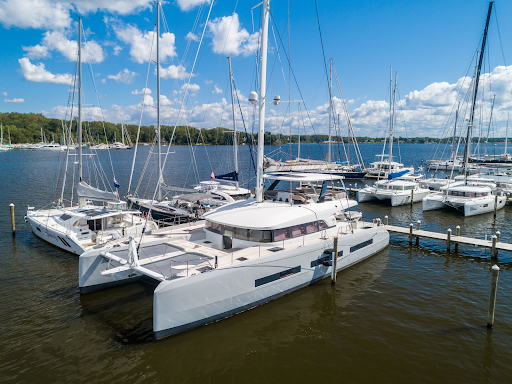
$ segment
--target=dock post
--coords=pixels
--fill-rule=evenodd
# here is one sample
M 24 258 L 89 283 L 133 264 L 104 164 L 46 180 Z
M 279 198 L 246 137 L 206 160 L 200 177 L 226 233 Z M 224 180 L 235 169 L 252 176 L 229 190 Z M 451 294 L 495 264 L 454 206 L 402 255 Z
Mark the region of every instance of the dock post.
M 460 236 L 460 227 L 458 224 L 456 227 L 456 236 Z M 458 243 L 455 243 L 455 252 L 458 253 Z
M 451 252 L 451 235 L 452 231 L 450 227 L 447 231 L 447 252 Z
M 496 219 L 497 213 L 498 196 L 499 195 L 495 195 L 494 208 L 494 219 Z
M 387 214 L 384 218 L 384 225 L 388 225 L 388 217 Z
M 410 222 L 409 238 L 409 244 L 412 245 L 413 235 L 413 224 L 411 223 Z
M 12 235 L 14 238 L 15 234 L 15 221 L 14 208 L 14 204 L 12 203 L 9 205 L 10 209 L 11 222 L 12 230 Z
M 332 258 L 332 264 L 331 279 L 331 283 L 334 284 L 336 283 L 337 269 L 337 265 L 338 245 L 338 237 L 336 236 L 335 235 L 334 240 Z
M 414 190 L 411 190 L 411 207 L 413 206 L 414 200 Z
M 417 221 L 416 230 L 418 231 L 420 230 L 421 222 L 420 220 Z M 419 236 L 416 236 L 416 245 L 419 245 Z
M 494 322 L 495 308 L 496 301 L 497 287 L 499 271 L 499 266 L 495 265 L 492 267 L 491 284 L 490 300 L 489 303 L 487 321 L 487 328 L 492 328 Z
M 499 231 L 497 231 L 495 235 L 497 236 L 497 242 L 500 242 L 500 238 L 501 232 Z
M 493 234 L 492 239 L 491 257 L 491 259 L 497 259 L 498 253 L 496 245 L 497 243 L 497 236 Z

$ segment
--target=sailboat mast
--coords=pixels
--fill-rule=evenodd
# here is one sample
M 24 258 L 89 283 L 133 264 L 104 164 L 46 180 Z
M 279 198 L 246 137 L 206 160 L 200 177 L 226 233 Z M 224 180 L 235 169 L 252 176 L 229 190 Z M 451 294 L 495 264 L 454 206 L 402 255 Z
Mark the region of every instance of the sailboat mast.
M 389 173 L 391 173 L 391 169 L 393 145 L 394 126 L 395 114 L 396 93 L 397 87 L 397 79 L 398 75 L 396 73 L 395 75 L 395 84 L 393 92 L 393 97 L 391 113 L 390 130 L 389 149 L 388 154 L 389 152 Z
M 78 170 L 79 182 L 82 182 L 82 109 L 82 94 L 81 90 L 82 84 L 82 75 L 81 38 L 82 23 L 81 18 L 78 18 L 78 139 Z
M 266 87 L 267 52 L 268 34 L 269 8 L 269 0 L 263 0 L 262 36 L 261 45 L 261 54 L 260 58 L 261 62 L 260 71 L 260 89 L 259 112 L 258 144 L 257 159 L 257 177 L 255 194 L 257 202 L 263 202 L 263 187 L 264 189 L 263 174 L 264 146 L 264 130 Z
M 470 147 L 471 131 L 474 124 L 474 115 L 478 90 L 481 68 L 483 60 L 489 24 L 492 8 L 494 2 L 490 2 L 489 5 L 482 43 L 476 70 L 475 74 L 474 93 L 473 91 L 472 103 L 467 133 L 465 152 L 463 168 L 464 168 L 464 176 L 465 184 L 467 184 L 467 166 L 469 158 Z
M 328 152 L 327 161 L 331 163 L 331 136 L 332 116 L 332 59 L 330 59 L 330 65 L 329 86 L 329 135 L 328 142 L 329 140 L 328 147 Z
M 507 151 L 508 137 L 509 118 L 509 114 L 508 112 L 507 123 L 506 130 L 505 147 L 504 151 L 505 155 L 507 155 Z
M 158 192 L 157 197 L 158 201 L 161 201 L 162 197 L 161 187 L 162 179 L 161 149 L 161 138 L 160 115 L 160 58 L 159 49 L 160 27 L 159 15 L 160 7 L 160 3 L 158 0 L 156 3 L 157 8 L 156 17 L 156 29 L 157 37 L 156 41 L 157 69 L 157 124 L 158 146 L 158 172 L 159 176 L 158 183 Z
M 235 170 L 236 184 L 237 190 L 239 185 L 238 182 L 238 160 L 237 155 L 238 155 L 236 127 L 235 112 L 234 100 L 233 87 L 233 81 L 231 65 L 231 59 L 229 56 L 227 57 L 228 61 L 229 68 L 230 84 L 231 89 L 232 109 L 233 126 L 234 142 L 233 140 Z
M 297 159 L 300 159 L 300 151 L 301 139 L 300 126 L 301 122 L 300 107 L 300 101 L 298 104 L 298 154 Z

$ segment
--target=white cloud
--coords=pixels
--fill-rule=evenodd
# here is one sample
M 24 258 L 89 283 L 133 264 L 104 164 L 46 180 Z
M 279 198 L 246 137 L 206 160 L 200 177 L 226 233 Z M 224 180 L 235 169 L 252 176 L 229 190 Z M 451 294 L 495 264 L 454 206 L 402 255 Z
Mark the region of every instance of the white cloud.
M 57 51 L 59 52 L 70 61 L 75 61 L 77 58 L 78 48 L 78 44 L 76 40 L 69 40 L 64 32 L 60 31 L 46 31 L 40 44 L 46 47 L 50 51 Z M 93 39 L 82 44 L 82 61 L 88 63 L 101 63 L 104 59 L 104 53 L 102 47 Z
M 96 12 L 96 10 L 104 10 L 113 13 L 117 13 L 123 15 L 142 11 L 151 7 L 152 0 L 107 0 L 109 1 L 101 0 L 71 0 L 69 2 L 74 4 L 78 12 L 83 14 L 90 12 Z
M 23 103 L 26 101 L 22 98 L 14 98 L 12 99 L 4 99 L 4 102 L 7 103 Z
M 119 40 L 130 45 L 130 55 L 133 61 L 140 63 L 144 63 L 148 61 L 155 34 L 153 31 L 148 31 L 143 33 L 136 27 L 132 25 L 122 26 L 119 25 L 114 27 L 115 32 Z M 169 57 L 176 57 L 175 42 L 175 36 L 173 33 L 165 32 L 160 36 L 160 60 L 164 61 Z M 153 47 L 152 60 L 156 61 L 156 43 Z
M 247 56 L 254 52 L 258 47 L 259 35 L 258 31 L 251 36 L 247 30 L 241 27 L 237 12 L 232 15 L 214 19 L 208 23 L 209 30 L 212 36 L 213 53 L 236 56 L 241 54 Z
M 219 94 L 219 93 L 223 93 L 222 89 L 221 89 L 216 85 L 214 85 L 214 89 L 213 89 L 212 93 Z
M 26 29 L 30 28 L 37 29 L 63 29 L 69 27 L 72 21 L 70 15 L 71 5 L 48 0 L 2 0 L 0 3 L 0 22 L 5 28 L 16 27 Z
M 131 94 L 134 95 L 140 95 L 145 93 L 147 95 L 153 94 L 152 93 L 151 89 L 147 88 L 142 88 L 140 91 L 136 90 L 132 91 Z
M 114 49 L 114 53 L 112 53 L 116 56 L 118 56 L 123 48 L 119 46 L 114 46 L 113 49 Z
M 188 92 L 193 93 L 194 93 L 200 90 L 200 86 L 197 84 L 189 83 L 191 84 L 184 84 L 181 86 L 181 90 L 186 90 L 188 87 Z
M 186 40 L 191 41 L 199 42 L 199 36 L 198 36 L 191 32 L 188 32 L 188 33 L 185 38 Z
M 47 58 L 51 56 L 46 46 L 42 46 L 38 44 L 37 45 L 28 47 L 22 46 L 22 49 L 27 52 L 25 56 L 31 59 L 38 59 Z
M 187 11 L 192 9 L 202 4 L 207 4 L 211 1 L 209 0 L 176 0 L 177 3 L 179 7 L 182 11 Z
M 213 80 L 205 80 L 204 82 L 207 84 L 212 84 L 213 82 Z
M 116 81 L 117 82 L 121 82 L 127 84 L 128 84 L 132 83 L 134 79 L 138 74 L 129 70 L 129 69 L 125 68 L 125 69 L 119 72 L 115 75 L 109 75 L 107 76 L 108 78 Z
M 2 96 L 6 97 L 8 94 L 5 90 L 3 93 L 2 91 Z
M 162 67 L 161 66 L 160 73 L 161 78 L 166 79 L 178 79 L 182 80 L 188 78 L 190 75 L 190 73 L 186 72 L 185 67 L 181 65 L 176 66 L 174 65 L 170 65 L 170 66 L 166 68 Z
M 53 74 L 45 69 L 45 66 L 42 62 L 36 65 L 32 64 L 28 58 L 22 58 L 18 60 L 21 67 L 21 71 L 23 75 L 25 80 L 35 82 L 46 82 L 51 83 L 71 85 L 73 79 L 72 75 L 68 74 Z
M 104 84 L 106 83 L 106 79 L 104 77 L 102 80 L 101 78 L 101 83 Z

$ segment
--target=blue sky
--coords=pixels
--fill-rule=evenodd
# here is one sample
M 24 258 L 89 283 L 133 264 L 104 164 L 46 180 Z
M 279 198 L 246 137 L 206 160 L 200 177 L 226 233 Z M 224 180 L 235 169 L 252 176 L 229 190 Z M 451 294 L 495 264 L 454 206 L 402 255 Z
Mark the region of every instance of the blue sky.
M 446 126 L 452 124 L 454 107 L 467 91 L 474 64 L 474 58 L 482 33 L 488 6 L 486 1 L 360 1 L 355 2 L 343 1 L 317 1 L 326 61 L 332 57 L 354 127 L 359 135 L 382 135 L 386 125 L 389 91 L 389 66 L 398 73 L 400 102 L 398 120 L 405 136 L 443 136 Z M 74 71 L 77 33 L 76 23 L 78 15 L 82 17 L 88 45 L 84 49 L 84 54 L 91 61 L 101 109 L 98 104 L 88 67 L 84 66 L 84 113 L 87 118 L 138 124 L 155 19 L 155 5 L 147 0 L 104 1 L 96 0 L 55 1 L 45 0 L 0 0 L 1 48 L 1 111 L 41 112 L 50 117 L 65 118 L 69 93 L 69 83 Z M 184 108 L 179 115 L 184 86 L 187 82 L 210 6 L 209 0 L 175 0 L 162 4 L 167 28 L 162 25 L 162 72 L 163 124 L 187 124 L 206 128 L 230 125 L 230 99 L 226 55 L 231 54 L 233 70 L 246 122 L 251 119 L 247 96 L 254 88 L 255 54 L 258 44 L 261 7 L 251 10 L 259 1 L 216 1 L 213 5 Z M 306 133 L 326 133 L 328 88 L 319 34 L 314 0 L 273 0 L 271 4 L 274 32 L 270 29 L 269 80 L 269 95 L 279 94 L 282 100 L 287 100 L 288 66 L 278 33 L 288 51 L 288 31 L 286 25 L 290 6 L 290 53 L 291 63 L 314 128 L 307 122 Z M 504 133 L 508 113 L 512 106 L 512 69 L 504 66 L 512 63 L 512 25 L 506 17 L 512 14 L 512 1 L 496 1 L 490 24 L 479 113 L 482 127 L 487 123 L 492 95 L 496 94 L 494 125 L 498 135 Z M 289 132 L 288 104 L 268 108 L 266 125 L 269 130 Z M 156 123 L 154 105 L 156 90 L 154 67 L 152 63 L 148 84 L 151 94 L 146 95 L 143 124 Z M 334 91 L 336 110 L 344 116 L 336 85 Z M 291 124 L 296 125 L 298 120 L 297 103 L 293 103 Z M 292 79 L 291 100 L 300 99 L 297 86 Z

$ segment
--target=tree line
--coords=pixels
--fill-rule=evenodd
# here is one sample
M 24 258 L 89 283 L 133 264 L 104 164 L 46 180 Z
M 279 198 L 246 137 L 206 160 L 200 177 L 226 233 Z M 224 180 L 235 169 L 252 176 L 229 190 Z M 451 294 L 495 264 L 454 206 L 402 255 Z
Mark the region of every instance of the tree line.
M 48 141 L 62 142 L 63 134 L 63 122 L 59 119 L 47 118 L 41 114 L 12 112 L 10 113 L 0 113 L 0 119 L 4 132 L 4 143 L 8 142 L 9 135 L 13 144 L 24 143 L 37 143 L 41 141 L 41 129 Z M 177 126 L 174 135 L 173 144 L 178 145 L 202 144 L 207 145 L 228 145 L 233 143 L 233 131 L 227 128 L 219 127 L 208 129 L 203 128 L 199 129 L 191 126 Z M 94 121 L 83 121 L 83 141 L 96 144 L 116 141 L 121 141 L 122 130 L 121 125 L 108 122 Z M 156 138 L 156 128 L 153 124 L 149 126 L 141 126 L 139 142 L 146 143 L 152 143 Z M 265 132 L 265 145 L 278 145 L 290 143 L 290 136 Z M 409 138 L 397 138 L 401 143 L 427 143 L 450 142 L 450 139 L 442 139 L 425 137 Z M 301 135 L 300 142 L 306 144 L 327 142 L 329 135 L 319 134 L 312 135 Z M 257 133 L 247 132 L 237 132 L 237 144 L 249 144 L 257 142 Z M 173 126 L 161 125 L 162 141 L 168 142 L 171 138 L 174 128 Z M 134 144 L 137 136 L 138 125 L 126 124 L 124 126 Z M 359 143 L 381 143 L 385 138 L 373 138 L 364 136 L 356 138 Z M 76 119 L 73 123 L 72 138 L 76 143 Z M 291 135 L 291 143 L 298 143 L 299 139 L 298 135 Z M 489 138 L 489 142 L 503 142 L 505 138 Z M 333 136 L 331 140 L 338 143 L 341 137 Z M 342 137 L 342 141 L 347 142 L 347 137 Z M 474 142 L 478 138 L 473 138 Z M 69 125 L 69 121 L 65 123 Z

